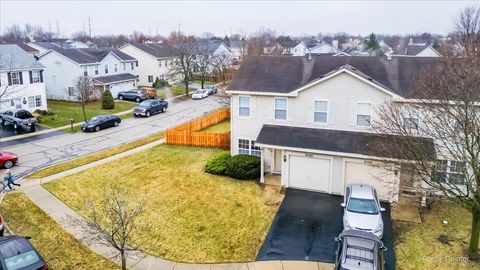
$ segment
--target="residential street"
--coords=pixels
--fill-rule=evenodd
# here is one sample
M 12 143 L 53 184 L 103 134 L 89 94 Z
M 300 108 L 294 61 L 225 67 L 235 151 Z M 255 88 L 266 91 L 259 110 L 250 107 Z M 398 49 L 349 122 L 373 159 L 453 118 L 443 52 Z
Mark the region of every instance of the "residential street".
M 72 134 L 66 134 L 5 147 L 1 147 L 2 150 L 10 151 L 19 155 L 19 163 L 11 169 L 16 179 L 20 178 L 41 168 L 95 152 L 106 149 L 139 139 L 148 135 L 163 131 L 169 128 L 191 120 L 225 105 L 226 99 L 218 96 L 212 96 L 202 100 L 195 100 L 178 101 L 170 104 L 168 111 L 164 114 L 155 115 L 149 118 L 131 118 L 123 120 L 119 127 L 102 130 L 96 133 L 87 133 L 79 132 Z

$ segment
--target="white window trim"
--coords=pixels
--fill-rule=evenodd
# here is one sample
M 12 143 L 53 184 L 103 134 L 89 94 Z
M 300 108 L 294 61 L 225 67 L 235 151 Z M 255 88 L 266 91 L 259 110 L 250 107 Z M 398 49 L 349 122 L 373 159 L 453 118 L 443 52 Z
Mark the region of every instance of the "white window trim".
M 95 65 L 94 70 L 94 74 L 97 75 L 99 74 L 99 66 L 97 65 Z
M 421 116 L 420 110 L 417 108 L 406 108 L 406 109 L 403 113 L 402 118 L 404 126 L 405 129 L 412 130 L 418 130 L 420 126 L 420 122 Z M 417 119 L 417 128 L 410 128 L 406 127 L 406 119 Z M 417 117 L 413 117 L 411 116 L 415 116 L 415 113 Z
M 36 70 L 33 70 L 32 73 L 32 82 L 35 83 L 39 83 L 41 82 L 40 77 L 40 71 Z
M 275 97 L 273 102 L 275 103 L 273 104 L 274 110 L 274 120 L 277 121 L 287 121 L 289 118 L 289 112 L 288 107 L 289 103 L 288 98 L 282 97 Z M 286 105 L 285 110 L 286 114 L 285 119 L 277 119 L 276 116 L 276 109 L 277 111 L 276 104 L 276 100 L 279 99 L 286 100 Z
M 19 85 L 21 84 L 20 79 L 20 72 L 12 72 L 10 73 L 11 85 Z M 14 83 L 14 73 L 16 76 L 16 78 L 15 78 L 17 82 L 18 83 Z
M 107 64 L 104 65 L 104 70 L 105 74 L 108 74 L 109 72 L 109 65 Z
M 329 111 L 330 101 L 326 99 L 315 98 L 313 103 L 313 109 L 312 122 L 316 125 L 326 125 L 329 123 L 330 119 L 330 115 Z M 316 108 L 315 103 L 318 101 L 322 101 L 327 102 L 327 108 L 325 112 L 327 115 L 326 122 L 316 122 L 315 119 Z M 317 111 L 320 112 L 324 112 L 322 111 Z
M 244 119 L 250 119 L 252 114 L 251 101 L 251 96 L 245 95 L 239 95 L 238 98 L 238 109 L 237 107 L 238 113 L 238 117 Z M 249 109 L 249 114 L 248 116 L 244 116 L 240 115 L 240 99 L 243 97 L 247 97 L 249 101 L 248 107 Z
M 459 186 L 463 186 L 465 185 L 457 184 L 450 182 L 450 178 L 452 174 L 458 175 L 462 175 L 465 177 L 466 177 L 465 173 L 458 172 L 454 171 L 451 170 L 452 166 L 452 162 L 462 163 L 461 161 L 449 160 L 442 160 L 447 162 L 445 171 L 440 171 L 436 170 L 436 172 L 443 173 L 445 173 L 445 179 L 443 179 L 445 183 L 454 185 Z
M 357 102 L 356 105 L 356 109 L 355 122 L 356 126 L 361 127 L 371 127 L 372 122 L 373 104 L 372 102 Z M 370 119 L 370 125 L 367 126 L 363 125 L 359 125 L 358 122 L 358 117 L 359 115 L 358 110 L 359 104 L 369 104 L 370 106 L 370 115 L 369 113 Z M 364 115 L 366 114 L 362 114 L 360 115 Z
M 118 64 L 114 64 L 114 72 L 118 72 Z
M 248 150 L 248 154 L 247 155 L 259 156 L 259 158 L 262 154 L 262 151 L 260 146 L 259 148 L 261 149 L 257 150 L 253 150 L 251 145 L 255 143 L 255 141 L 251 139 L 239 138 L 237 140 L 238 154 L 240 154 L 240 150 Z M 239 142 L 240 140 L 244 140 L 248 142 L 248 149 L 242 148 L 239 147 L 240 142 Z M 258 150 L 259 154 L 260 155 L 255 155 L 251 153 L 256 152 L 257 152 Z M 258 147 L 257 145 L 256 147 Z

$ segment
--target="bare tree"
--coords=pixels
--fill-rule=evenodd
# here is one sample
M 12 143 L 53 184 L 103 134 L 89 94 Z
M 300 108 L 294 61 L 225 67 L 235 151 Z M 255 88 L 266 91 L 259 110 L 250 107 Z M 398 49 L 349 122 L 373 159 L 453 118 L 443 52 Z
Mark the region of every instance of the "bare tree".
M 185 92 L 188 97 L 189 92 L 189 88 L 190 82 L 193 78 L 194 66 L 196 65 L 197 51 L 197 44 L 196 40 L 189 38 L 184 38 L 174 44 L 174 57 L 172 61 L 172 65 L 167 75 L 171 80 L 175 80 L 180 79 L 185 86 Z
M 232 60 L 230 56 L 226 54 L 220 54 L 213 57 L 212 62 L 213 65 L 215 69 L 215 71 L 222 79 L 223 84 L 225 85 L 226 83 L 226 74 L 230 65 Z
M 85 123 L 87 120 L 85 109 L 85 104 L 90 101 L 90 98 L 93 94 L 94 88 L 93 84 L 93 80 L 88 76 L 79 76 L 75 83 L 74 92 L 74 96 L 76 96 L 82 107 L 83 115 Z
M 131 36 L 131 40 L 135 42 L 142 43 L 143 43 L 148 40 L 148 38 L 145 34 L 140 31 L 134 31 Z
M 121 263 L 121 270 L 127 270 L 127 259 L 131 253 L 139 252 L 141 248 L 134 242 L 138 239 L 131 233 L 135 230 L 140 230 L 139 226 L 141 226 L 138 220 L 144 211 L 142 202 L 130 202 L 128 191 L 116 187 L 112 185 L 104 194 L 102 199 L 96 207 L 92 202 L 87 209 L 86 228 L 94 234 L 89 238 L 95 240 L 105 246 L 112 247 L 119 252 L 116 257 L 120 259 Z
M 247 41 L 247 48 L 249 55 L 262 55 L 264 47 L 266 46 L 268 42 L 275 39 L 276 35 L 275 31 L 274 31 L 270 29 L 260 28 L 259 30 L 251 35 Z
M 401 151 L 403 157 L 412 162 L 410 168 L 423 182 L 425 188 L 424 192 L 433 193 L 440 193 L 450 200 L 457 201 L 472 214 L 471 235 L 468 254 L 473 259 L 478 257 L 480 230 L 480 108 L 480 57 L 453 58 L 447 55 L 442 58 L 437 65 L 430 67 L 418 77 L 412 92 L 416 98 L 414 103 L 389 103 L 378 109 L 379 120 L 372 125 L 380 134 L 399 134 L 403 140 L 396 142 L 396 148 L 379 147 L 388 154 Z M 435 149 L 435 156 L 424 147 L 419 147 L 422 137 L 431 138 Z
M 10 41 L 23 41 L 25 36 L 24 30 L 23 32 L 19 24 L 14 24 L 9 27 L 6 27 L 4 35 L 4 38 Z
M 467 7 L 459 14 L 458 18 L 455 22 L 455 35 L 457 39 L 461 42 L 465 50 L 465 54 L 480 53 L 480 6 L 476 7 L 472 6 L 471 7 Z
M 212 69 L 216 56 L 209 51 L 209 47 L 207 42 L 197 41 L 195 45 L 196 49 L 195 51 L 196 57 L 194 68 L 194 73 L 200 76 L 201 84 L 201 88 L 204 89 L 204 84 L 208 77 L 212 73 Z
M 72 34 L 72 36 L 73 40 L 79 41 L 84 43 L 90 40 L 90 38 L 87 32 L 83 31 L 79 31 Z

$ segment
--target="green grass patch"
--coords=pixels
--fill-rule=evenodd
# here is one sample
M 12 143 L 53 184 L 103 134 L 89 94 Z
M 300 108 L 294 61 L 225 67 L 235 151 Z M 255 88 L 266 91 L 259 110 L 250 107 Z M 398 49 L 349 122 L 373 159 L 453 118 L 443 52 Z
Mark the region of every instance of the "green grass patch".
M 462 257 L 466 259 L 469 241 L 471 221 L 471 214 L 459 205 L 451 202 L 441 201 L 433 204 L 430 210 L 422 214 L 422 224 L 416 224 L 401 222 L 395 222 L 395 230 L 398 236 L 396 240 L 395 249 L 397 260 L 397 268 L 402 270 L 419 269 L 480 269 L 480 263 L 471 261 L 461 261 Z M 441 235 L 445 235 L 450 242 L 447 244 L 443 244 L 438 240 Z M 448 224 L 443 224 L 444 220 L 448 221 Z
M 157 89 L 157 96 L 165 99 L 181 95 L 185 94 L 185 85 L 181 84 L 177 84 L 175 85 L 174 85 Z M 189 94 L 197 89 L 195 88 L 189 87 Z
M 214 125 L 208 127 L 200 131 L 202 131 L 212 133 L 223 133 L 230 132 L 230 119 L 228 119 Z
M 82 215 L 86 215 L 85 208 L 86 202 L 98 203 L 101 199 L 103 190 L 113 183 L 132 191 L 131 200 L 142 200 L 145 211 L 140 218 L 150 229 L 132 232 L 141 240 L 137 243 L 145 252 L 174 261 L 203 263 L 217 262 L 253 261 L 263 242 L 277 208 L 267 203 L 261 196 L 261 187 L 254 181 L 239 181 L 231 178 L 207 174 L 203 172 L 206 161 L 221 150 L 213 149 L 166 145 L 160 145 L 154 148 L 51 182 L 43 184 L 48 190 Z
M 119 269 L 120 267 L 103 257 L 95 253 L 78 241 L 44 212 L 33 203 L 29 199 L 24 193 L 18 193 L 8 193 L 0 206 L 0 210 L 4 219 L 16 234 L 33 237 L 29 240 L 38 250 L 48 263 L 50 269 L 107 269 Z
M 52 100 L 48 100 L 48 109 L 54 113 L 54 115 L 46 115 L 42 117 L 42 124 L 53 128 L 71 124 L 70 123 L 70 119 L 75 119 L 75 122 L 84 122 L 82 107 L 80 103 Z M 119 101 L 115 102 L 115 108 L 111 110 L 101 110 L 101 101 L 86 104 L 85 108 L 87 119 L 89 119 L 98 114 L 112 114 L 132 109 L 137 104 L 130 102 Z
M 218 83 L 211 81 L 204 81 L 204 85 L 213 85 Z M 201 86 L 201 80 L 195 80 L 192 82 L 200 84 Z
M 164 132 L 160 133 L 157 133 L 141 139 L 102 151 L 82 157 L 58 164 L 41 170 L 29 175 L 28 178 L 42 178 L 75 168 L 81 166 L 115 155 L 132 149 L 155 141 L 164 138 Z

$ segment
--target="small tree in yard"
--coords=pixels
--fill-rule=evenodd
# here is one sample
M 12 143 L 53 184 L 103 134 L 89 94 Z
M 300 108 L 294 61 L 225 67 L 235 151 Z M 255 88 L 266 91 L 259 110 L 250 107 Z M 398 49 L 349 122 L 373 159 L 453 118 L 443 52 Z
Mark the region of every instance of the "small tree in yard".
M 374 128 L 380 133 L 401 135 L 403 139 L 396 149 L 384 147 L 383 151 L 392 153 L 400 151 L 413 164 L 408 167 L 426 183 L 428 187 L 427 191 L 440 192 L 448 199 L 458 202 L 472 214 L 470 242 L 468 253 L 472 259 L 478 259 L 478 254 L 480 231 L 480 95 L 480 55 L 472 55 L 462 58 L 451 58 L 448 53 L 444 51 L 444 55 L 437 65 L 429 66 L 425 72 L 418 77 L 415 86 L 411 89 L 415 94 L 416 100 L 414 104 L 407 104 L 389 103 L 378 109 L 379 121 L 373 124 Z M 436 159 L 432 159 L 431 155 L 418 146 L 418 137 L 432 138 L 436 151 Z
M 84 121 L 88 121 L 87 120 L 85 109 L 85 105 L 90 99 L 90 97 L 93 91 L 93 82 L 91 78 L 87 76 L 79 76 L 75 83 L 74 91 L 74 95 L 76 96 L 82 107 Z
M 115 105 L 113 97 L 110 91 L 108 89 L 104 91 L 102 95 L 102 109 L 104 109 L 109 110 L 114 109 Z
M 231 63 L 231 59 L 232 60 L 229 56 L 225 54 L 220 54 L 222 55 L 217 55 L 212 59 L 213 61 L 212 62 L 215 69 L 215 71 L 221 78 L 224 85 L 225 85 L 226 81 L 226 73 L 228 68 Z
M 196 64 L 196 50 L 197 42 L 192 38 L 184 37 L 178 41 L 175 45 L 174 57 L 172 61 L 172 65 L 169 72 L 168 77 L 173 80 L 180 78 L 185 86 L 185 93 L 188 97 L 189 92 L 189 88 L 190 82 L 193 77 L 193 69 Z
M 102 200 L 98 206 L 87 209 L 88 213 L 86 227 L 91 232 L 90 239 L 97 241 L 101 244 L 108 247 L 112 247 L 118 251 L 118 257 L 121 262 L 121 270 L 127 270 L 127 258 L 132 253 L 140 251 L 139 247 L 135 243 L 136 238 L 132 234 L 132 230 L 140 230 L 138 220 L 143 211 L 143 203 L 139 202 L 133 203 L 129 201 L 127 191 L 111 186 L 103 196 Z

